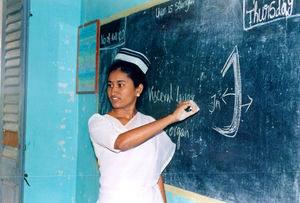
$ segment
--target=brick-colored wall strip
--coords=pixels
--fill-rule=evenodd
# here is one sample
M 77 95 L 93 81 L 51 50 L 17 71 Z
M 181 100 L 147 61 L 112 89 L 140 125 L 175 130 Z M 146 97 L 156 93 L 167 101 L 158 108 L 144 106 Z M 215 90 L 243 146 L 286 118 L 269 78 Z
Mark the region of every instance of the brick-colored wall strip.
M 14 147 L 18 147 L 18 132 L 10 131 L 6 130 L 5 132 L 4 130 L 4 135 L 2 140 L 2 144 Z

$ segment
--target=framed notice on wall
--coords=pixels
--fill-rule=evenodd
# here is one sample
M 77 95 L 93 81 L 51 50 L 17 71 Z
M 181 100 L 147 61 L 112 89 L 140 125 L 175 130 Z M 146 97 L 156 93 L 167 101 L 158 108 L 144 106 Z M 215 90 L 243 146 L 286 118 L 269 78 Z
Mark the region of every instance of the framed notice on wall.
M 76 93 L 80 94 L 83 93 L 98 93 L 98 80 L 99 58 L 99 44 L 100 24 L 100 20 L 96 20 L 91 22 L 90 22 L 83 25 L 79 26 L 78 31 L 78 37 L 77 60 L 77 74 L 76 89 Z

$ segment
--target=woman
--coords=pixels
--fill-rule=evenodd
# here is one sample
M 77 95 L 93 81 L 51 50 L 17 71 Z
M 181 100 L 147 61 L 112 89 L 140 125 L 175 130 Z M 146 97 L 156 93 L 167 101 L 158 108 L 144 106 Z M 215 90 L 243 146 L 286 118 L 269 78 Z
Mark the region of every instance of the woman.
M 137 99 L 141 94 L 145 86 L 145 74 L 150 66 L 150 63 L 146 56 L 138 52 L 123 47 L 116 56 L 114 62 L 108 70 L 108 84 L 107 93 L 113 109 L 105 115 L 95 114 L 88 121 L 90 137 L 94 147 L 95 153 L 98 159 L 100 174 L 100 189 L 98 203 L 166 203 L 166 199 L 163 182 L 161 174 L 164 169 L 171 159 L 175 150 L 175 145 L 163 130 L 166 126 L 184 119 L 196 113 L 199 109 L 197 105 L 191 101 L 181 102 L 173 113 L 157 121 L 151 117 L 136 111 L 136 105 Z M 190 111 L 184 110 L 188 108 L 192 109 Z

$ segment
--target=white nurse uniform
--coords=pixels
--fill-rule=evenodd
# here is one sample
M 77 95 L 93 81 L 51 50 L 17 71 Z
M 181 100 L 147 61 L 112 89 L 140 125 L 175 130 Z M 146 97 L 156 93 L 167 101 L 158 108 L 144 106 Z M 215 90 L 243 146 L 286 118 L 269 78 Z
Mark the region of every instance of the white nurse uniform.
M 156 119 L 138 112 L 125 126 L 117 119 L 107 114 L 103 115 L 95 114 L 90 118 L 88 123 L 89 127 L 90 137 L 93 144 L 95 153 L 98 159 L 100 175 L 100 186 L 98 203 L 163 203 L 163 201 L 159 187 L 157 183 L 160 175 L 172 158 L 175 151 L 175 145 L 170 139 L 164 131 L 162 131 L 153 137 L 141 144 L 135 147 L 125 151 L 122 151 L 114 149 L 114 145 L 115 141 L 120 134 L 132 129 L 136 128 L 154 121 Z

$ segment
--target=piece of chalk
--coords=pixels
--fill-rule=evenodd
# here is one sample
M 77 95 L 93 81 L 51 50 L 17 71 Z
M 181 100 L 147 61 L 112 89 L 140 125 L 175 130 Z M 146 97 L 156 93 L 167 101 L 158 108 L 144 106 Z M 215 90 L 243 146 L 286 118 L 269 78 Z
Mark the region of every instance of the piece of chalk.
M 188 106 L 185 110 L 186 112 L 190 112 L 192 110 L 191 106 Z

